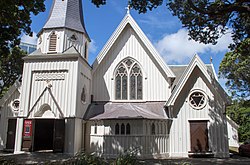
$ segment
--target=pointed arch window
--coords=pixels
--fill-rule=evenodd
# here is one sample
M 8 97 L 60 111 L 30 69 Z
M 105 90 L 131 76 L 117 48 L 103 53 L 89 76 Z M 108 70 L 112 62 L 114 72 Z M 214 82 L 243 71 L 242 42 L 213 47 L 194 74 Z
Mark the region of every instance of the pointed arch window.
M 134 60 L 130 58 L 126 58 L 128 59 L 123 60 L 118 66 L 115 73 L 115 99 L 120 100 L 142 100 L 143 98 L 143 75 L 140 67 L 138 63 Z
M 53 33 L 50 35 L 49 50 L 51 52 L 55 52 L 56 51 L 57 39 L 57 34 L 56 36 L 55 32 L 51 32 Z
M 127 123 L 126 128 L 126 135 L 129 135 L 130 133 L 130 125 L 131 124 Z
M 81 95 L 81 99 L 82 103 L 86 103 L 86 91 L 85 86 L 83 86 Z
M 122 64 L 118 67 L 118 68 L 116 72 L 116 99 L 124 100 L 127 99 L 127 78 L 128 76 L 126 67 Z
M 94 130 L 94 134 L 97 134 L 97 123 L 95 123 Z
M 124 135 L 125 133 L 125 126 L 122 122 L 121 127 L 121 135 Z
M 156 124 L 152 123 L 151 128 L 151 134 L 154 135 L 155 135 L 155 125 Z
M 116 123 L 115 128 L 115 134 L 118 135 L 119 133 L 119 125 L 120 124 Z

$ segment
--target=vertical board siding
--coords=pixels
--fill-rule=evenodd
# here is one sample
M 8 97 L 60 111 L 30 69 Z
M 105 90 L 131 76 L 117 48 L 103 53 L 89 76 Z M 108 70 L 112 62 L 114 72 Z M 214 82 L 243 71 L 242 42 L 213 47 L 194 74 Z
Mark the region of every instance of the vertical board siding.
M 173 119 L 171 128 L 170 129 L 170 156 L 175 157 L 187 157 L 190 150 L 191 145 L 190 134 L 190 125 L 189 121 L 196 120 L 204 120 L 208 122 L 208 128 L 209 150 L 213 152 L 216 156 L 220 156 L 225 157 L 227 152 L 228 152 L 226 143 L 228 142 L 227 138 L 222 136 L 227 136 L 225 120 L 225 115 L 223 115 L 223 99 L 219 95 L 213 88 L 205 79 L 199 70 L 194 70 L 185 86 L 184 86 L 183 90 L 178 97 L 176 103 L 174 110 L 177 113 L 176 118 Z M 189 103 L 188 97 L 191 91 L 196 89 L 201 90 L 207 95 L 207 103 L 205 107 L 200 110 L 196 110 L 191 107 Z
M 91 86 L 92 80 L 91 69 L 90 71 L 89 66 L 85 66 L 87 65 L 86 63 L 84 64 L 81 62 L 78 63 L 78 68 L 77 75 L 78 73 L 77 79 L 78 77 L 77 92 L 77 96 L 76 101 L 75 99 L 77 105 L 76 116 L 80 117 L 81 118 L 83 117 L 88 107 L 88 106 L 91 102 L 91 93 L 92 95 Z M 86 100 L 86 102 L 85 103 L 81 101 L 81 97 L 82 91 L 83 86 L 85 86 Z
M 135 59 L 142 66 L 143 76 L 143 101 L 166 101 L 169 97 L 170 93 L 169 84 L 164 76 L 161 72 L 159 66 L 155 61 L 152 56 L 142 42 L 131 28 L 128 25 L 118 38 L 118 39 L 111 48 L 103 60 L 99 65 L 97 69 L 93 75 L 93 93 L 95 101 L 114 101 L 114 73 L 115 69 L 120 62 L 127 57 L 131 57 Z
M 55 117 L 59 117 L 59 113 L 58 105 L 65 117 L 70 117 L 75 116 L 76 102 L 76 98 L 77 70 L 78 68 L 77 61 L 47 61 L 45 62 L 26 62 L 24 67 L 25 67 L 23 75 L 24 76 L 23 81 L 21 100 L 21 108 L 24 112 L 24 116 L 27 116 L 29 111 L 32 109 L 32 111 L 29 117 L 34 117 L 34 114 L 39 111 L 40 107 L 44 104 L 49 104 L 52 110 L 55 114 Z M 52 84 L 51 91 L 54 97 L 55 101 L 52 98 L 51 94 L 46 90 L 42 96 L 42 92 L 46 89 L 47 83 L 45 80 L 36 80 L 36 76 L 40 74 L 62 74 L 65 76 L 63 80 L 62 79 L 56 80 L 51 80 L 50 82 L 51 86 Z M 59 71 L 53 73 L 53 70 Z M 58 107 L 55 102 L 56 100 Z M 37 102 L 38 98 L 40 100 Z
M 17 112 L 14 112 L 12 108 L 11 107 L 12 102 L 16 99 L 19 99 L 20 95 L 20 93 L 17 88 L 12 95 L 11 93 L 11 95 L 3 105 L 3 107 L 1 107 L 0 114 L 1 114 L 0 118 L 0 150 L 2 150 L 6 147 L 7 137 L 8 122 L 9 118 L 15 118 L 17 116 Z
M 86 130 L 87 134 L 85 143 L 86 145 L 86 151 L 89 153 L 95 152 L 99 155 L 108 158 L 115 158 L 120 154 L 125 152 L 128 150 L 136 151 L 138 155 L 143 158 L 164 158 L 168 157 L 169 136 L 167 133 L 166 121 L 146 120 L 109 120 L 107 121 L 88 121 Z M 123 135 L 119 134 L 115 135 L 115 125 L 118 123 L 120 127 L 123 122 L 126 128 L 126 123 L 130 124 L 130 135 Z M 151 134 L 151 124 L 155 122 L 156 128 L 156 134 L 154 135 Z M 97 127 L 97 131 L 95 134 L 95 125 Z
M 55 33 L 57 38 L 56 46 L 56 50 L 52 52 L 57 52 L 61 53 L 73 46 L 76 48 L 83 58 L 84 58 L 85 43 L 87 40 L 83 34 L 81 33 L 66 29 L 58 29 L 54 30 Z M 41 52 L 44 53 L 48 53 L 49 51 L 50 35 L 51 35 L 53 31 L 50 30 L 44 30 L 43 34 L 42 34 L 38 40 L 38 42 L 37 49 L 41 49 Z M 77 40 L 75 41 L 73 41 L 69 38 L 74 34 L 77 38 Z M 40 39 L 41 37 L 41 41 Z

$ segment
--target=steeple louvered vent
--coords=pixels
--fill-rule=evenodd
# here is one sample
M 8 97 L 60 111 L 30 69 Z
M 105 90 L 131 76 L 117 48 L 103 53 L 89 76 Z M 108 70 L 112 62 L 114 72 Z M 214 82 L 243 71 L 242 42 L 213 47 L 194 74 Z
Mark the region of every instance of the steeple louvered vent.
M 50 37 L 49 47 L 49 51 L 52 52 L 56 52 L 56 48 L 57 38 L 56 34 L 53 32 Z

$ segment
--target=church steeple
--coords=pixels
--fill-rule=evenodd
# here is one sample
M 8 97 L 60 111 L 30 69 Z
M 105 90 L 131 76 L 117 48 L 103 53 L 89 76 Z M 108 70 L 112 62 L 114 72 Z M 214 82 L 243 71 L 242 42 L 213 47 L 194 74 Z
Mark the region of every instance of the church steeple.
M 83 57 L 87 59 L 87 47 L 90 41 L 90 39 L 85 28 L 83 16 L 82 5 L 82 0 L 53 0 L 53 2 L 49 16 L 47 21 L 41 31 L 38 35 L 39 39 L 38 40 L 38 48 L 40 48 L 41 52 L 46 54 L 55 53 L 61 53 L 63 52 L 72 46 L 74 46 Z
M 51 9 L 49 17 L 46 23 L 43 28 L 43 29 L 60 28 L 66 28 L 78 31 L 87 35 L 86 29 L 85 28 L 82 10 L 82 0 L 54 0 L 53 2 L 52 9 Z

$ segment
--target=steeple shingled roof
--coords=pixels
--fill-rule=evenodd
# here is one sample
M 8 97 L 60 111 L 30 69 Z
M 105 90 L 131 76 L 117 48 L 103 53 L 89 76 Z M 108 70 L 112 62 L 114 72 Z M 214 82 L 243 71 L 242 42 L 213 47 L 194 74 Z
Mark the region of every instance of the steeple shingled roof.
M 46 23 L 43 28 L 43 29 L 60 28 L 66 28 L 78 31 L 79 32 L 84 33 L 89 39 L 89 37 L 85 28 L 83 16 L 82 5 L 82 0 L 54 0 L 50 11 L 50 14 Z

